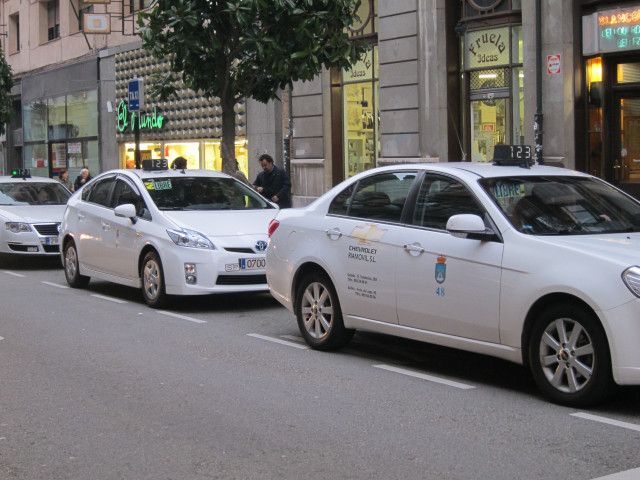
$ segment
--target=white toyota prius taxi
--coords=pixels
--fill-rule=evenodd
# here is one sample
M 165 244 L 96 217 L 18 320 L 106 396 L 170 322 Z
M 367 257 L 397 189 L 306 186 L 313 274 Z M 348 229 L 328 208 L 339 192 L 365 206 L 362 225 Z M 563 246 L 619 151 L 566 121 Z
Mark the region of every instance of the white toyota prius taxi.
M 357 328 L 495 356 L 529 366 L 540 390 L 554 402 L 581 407 L 604 400 L 615 384 L 640 385 L 640 203 L 599 179 L 576 171 L 540 165 L 514 165 L 520 149 L 505 145 L 503 158 L 495 164 L 443 163 L 381 167 L 358 174 L 339 185 L 305 208 L 281 210 L 269 227 L 270 238 L 267 253 L 267 277 L 272 295 L 296 315 L 301 335 L 310 346 L 321 351 L 344 347 Z
M 52 256 L 59 255 L 59 234 L 58 230 L 67 201 L 71 194 L 59 181 L 44 177 L 31 177 L 30 170 L 14 170 L 11 176 L 0 177 L 0 220 L 2 224 L 0 231 L 0 253 L 23 255 L 31 255 Z
M 145 161 L 143 170 L 112 170 L 97 176 L 70 199 L 61 224 L 61 256 L 68 285 L 75 287 L 86 287 L 92 277 L 142 289 L 144 299 L 150 307 L 166 306 L 168 295 L 191 295 L 238 292 L 267 291 L 265 271 L 265 255 L 268 225 L 278 211 L 277 206 L 267 201 L 251 188 L 228 175 L 210 170 L 167 170 L 165 161 Z

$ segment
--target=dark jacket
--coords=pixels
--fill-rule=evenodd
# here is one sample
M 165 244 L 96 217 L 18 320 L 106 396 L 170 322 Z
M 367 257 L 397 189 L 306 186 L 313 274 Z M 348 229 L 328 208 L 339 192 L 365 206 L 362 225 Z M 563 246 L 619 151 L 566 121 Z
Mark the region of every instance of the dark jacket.
M 268 173 L 263 171 L 259 174 L 254 182 L 254 186 L 263 188 L 262 195 L 269 200 L 275 195 L 279 199 L 277 203 L 280 208 L 287 208 L 291 207 L 291 200 L 290 196 L 291 184 L 290 180 L 285 170 L 279 167 L 274 164 L 273 169 Z
M 79 189 L 91 180 L 91 176 L 90 173 L 87 177 L 85 182 L 83 184 L 82 180 L 82 176 L 80 175 L 77 177 L 74 183 L 74 190 L 76 191 Z

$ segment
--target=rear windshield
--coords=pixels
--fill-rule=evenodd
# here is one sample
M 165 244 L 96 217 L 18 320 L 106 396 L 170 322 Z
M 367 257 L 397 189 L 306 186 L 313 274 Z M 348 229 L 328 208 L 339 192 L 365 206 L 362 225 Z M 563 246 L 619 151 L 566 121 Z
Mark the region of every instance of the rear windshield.
M 0 183 L 0 205 L 14 205 L 18 206 L 31 205 L 65 205 L 71 194 L 62 184 L 49 182 L 50 183 L 27 182 L 21 183 L 13 182 L 11 183 Z
M 573 235 L 599 233 L 640 232 L 640 203 L 599 179 L 583 177 L 535 176 L 524 176 L 481 179 L 480 184 L 499 207 L 515 228 L 522 233 L 538 235 Z
M 160 177 L 142 180 L 153 201 L 160 210 L 235 210 L 275 208 L 251 188 L 233 178 L 213 177 L 179 177 Z

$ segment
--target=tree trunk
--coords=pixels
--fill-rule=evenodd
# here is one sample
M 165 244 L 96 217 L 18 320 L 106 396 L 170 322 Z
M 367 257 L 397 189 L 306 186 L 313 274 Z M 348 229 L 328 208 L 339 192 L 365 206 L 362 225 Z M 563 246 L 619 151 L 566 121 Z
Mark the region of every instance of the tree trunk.
M 235 168 L 235 113 L 234 109 L 235 103 L 233 96 L 228 95 L 229 98 L 221 98 L 222 116 L 222 136 L 221 145 L 222 171 L 230 175 L 235 176 L 236 169 Z

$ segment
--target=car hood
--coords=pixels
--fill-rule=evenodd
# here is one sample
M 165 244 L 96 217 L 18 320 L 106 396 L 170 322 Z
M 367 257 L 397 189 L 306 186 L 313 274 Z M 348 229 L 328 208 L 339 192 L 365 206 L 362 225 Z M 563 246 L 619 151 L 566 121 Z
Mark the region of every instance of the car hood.
M 278 211 L 277 209 L 266 209 L 264 210 L 251 210 L 195 211 L 172 211 L 164 212 L 166 217 L 181 227 L 198 231 L 210 238 L 244 235 L 267 235 L 269 223 L 275 216 Z
M 46 205 L 42 206 L 6 206 L 0 209 L 0 216 L 5 218 L 5 221 L 18 221 L 30 223 L 57 223 L 61 222 L 66 206 L 67 205 Z
M 589 235 L 550 237 L 548 242 L 574 250 L 585 252 L 591 255 L 618 261 L 625 264 L 634 265 L 640 265 L 640 233 L 622 233 L 618 234 Z

